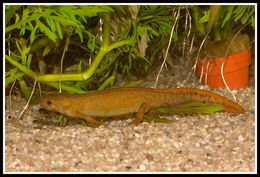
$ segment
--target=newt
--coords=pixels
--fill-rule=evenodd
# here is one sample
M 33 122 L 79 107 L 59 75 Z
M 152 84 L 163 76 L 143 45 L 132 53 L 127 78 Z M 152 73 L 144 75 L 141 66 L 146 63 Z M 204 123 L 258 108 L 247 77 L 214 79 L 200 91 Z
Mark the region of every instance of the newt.
M 173 107 L 176 105 L 183 104 L 189 102 L 197 102 L 219 104 L 224 106 L 224 111 L 227 112 L 241 114 L 245 112 L 244 108 L 238 104 L 220 95 L 207 91 L 198 89 L 190 88 L 159 89 L 147 88 L 133 88 L 117 88 L 93 92 L 85 94 L 54 94 L 44 95 L 40 101 L 41 107 L 47 110 L 55 111 L 70 117 L 74 117 L 84 119 L 91 123 L 101 125 L 100 121 L 96 120 L 97 117 L 110 117 L 129 114 L 132 113 L 136 113 L 135 119 L 129 124 L 137 124 L 143 121 L 144 114 L 153 109 L 160 107 Z

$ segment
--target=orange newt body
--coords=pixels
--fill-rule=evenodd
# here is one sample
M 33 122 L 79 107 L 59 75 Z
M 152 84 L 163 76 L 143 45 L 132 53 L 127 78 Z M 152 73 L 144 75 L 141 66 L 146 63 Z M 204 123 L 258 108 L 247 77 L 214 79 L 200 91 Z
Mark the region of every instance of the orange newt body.
M 84 119 L 95 124 L 100 124 L 100 122 L 93 117 L 109 117 L 128 114 L 132 113 L 136 113 L 136 117 L 132 123 L 133 124 L 137 124 L 143 121 L 143 117 L 149 110 L 161 107 L 172 107 L 175 105 L 191 102 L 198 102 L 219 104 L 224 106 L 224 111 L 234 113 L 244 113 L 244 108 L 238 104 L 224 97 L 217 94 L 202 90 L 190 88 L 161 89 L 143 88 L 115 88 L 117 89 L 112 89 L 83 94 L 56 94 L 43 96 L 41 100 L 41 107 L 45 109 L 55 111 L 71 117 L 76 117 Z

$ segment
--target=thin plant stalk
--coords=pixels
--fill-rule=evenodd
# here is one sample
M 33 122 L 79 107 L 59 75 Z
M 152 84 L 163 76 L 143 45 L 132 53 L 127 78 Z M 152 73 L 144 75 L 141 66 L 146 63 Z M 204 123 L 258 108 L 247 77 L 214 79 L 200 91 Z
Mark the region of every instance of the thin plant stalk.
M 191 17 L 187 8 L 186 9 L 185 24 L 184 29 L 185 33 L 187 30 L 188 22 L 189 20 L 189 29 L 187 34 L 183 41 L 182 56 L 182 61 L 184 58 L 186 45 L 186 41 L 189 37 L 191 30 Z
M 10 89 L 9 94 L 9 112 L 11 112 L 12 106 L 11 102 L 12 104 L 11 94 L 13 90 L 15 84 L 17 80 L 18 79 L 14 80 L 14 81 Z
M 31 92 L 30 96 L 25 106 L 21 112 L 17 119 L 19 120 L 20 119 L 22 115 L 28 107 L 30 101 L 35 90 L 35 87 L 37 82 L 35 79 L 34 83 L 33 88 Z
M 243 28 L 249 24 L 251 23 L 249 21 L 248 23 L 241 27 L 241 28 L 234 36 L 229 44 L 225 53 L 224 59 L 221 66 L 221 76 L 223 81 L 225 85 L 225 86 L 232 95 L 235 101 L 236 101 L 236 97 L 232 91 L 230 89 L 227 83 L 226 82 L 225 78 L 224 77 L 224 65 L 227 58 L 227 55 L 232 43 L 233 43 L 234 40 L 237 36 L 242 30 Z
M 157 86 L 158 80 L 163 67 L 165 65 L 168 53 L 170 46 L 172 40 L 173 32 L 177 23 L 180 13 L 180 7 L 179 7 L 175 22 L 174 23 L 172 27 L 171 33 L 167 48 L 164 58 L 163 62 L 157 75 L 156 80 L 154 86 L 155 89 Z
M 68 35 L 67 34 L 65 46 L 63 52 L 61 60 L 60 75 L 62 75 L 63 67 L 63 62 L 64 60 L 65 54 L 67 51 L 69 46 L 70 40 L 70 36 Z M 61 82 L 62 82 L 60 79 L 59 84 L 60 86 L 59 91 L 61 94 Z

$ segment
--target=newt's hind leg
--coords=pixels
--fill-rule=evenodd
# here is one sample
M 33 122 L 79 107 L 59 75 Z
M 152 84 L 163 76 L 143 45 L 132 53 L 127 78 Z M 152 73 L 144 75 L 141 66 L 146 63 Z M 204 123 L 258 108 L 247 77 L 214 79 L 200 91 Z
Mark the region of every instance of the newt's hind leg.
M 148 112 L 151 108 L 151 106 L 149 104 L 145 103 L 143 103 L 140 107 L 137 113 L 136 112 L 136 116 L 135 118 L 131 123 L 130 121 L 129 125 L 134 125 L 138 124 L 142 122 L 144 118 L 144 114 Z

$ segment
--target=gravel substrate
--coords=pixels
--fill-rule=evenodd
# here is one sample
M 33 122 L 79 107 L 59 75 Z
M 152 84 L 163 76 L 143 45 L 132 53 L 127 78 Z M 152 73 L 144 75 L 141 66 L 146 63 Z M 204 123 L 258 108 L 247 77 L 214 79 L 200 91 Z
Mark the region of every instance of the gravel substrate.
M 12 96 L 12 112 L 6 109 L 5 122 L 5 162 L 4 167 L 6 172 L 255 172 L 255 90 L 253 86 L 250 87 L 236 91 L 237 102 L 246 109 L 246 113 L 239 115 L 222 112 L 216 113 L 212 115 L 201 115 L 187 116 L 183 117 L 176 115 L 166 116 L 174 123 L 150 123 L 144 122 L 136 126 L 126 126 L 131 119 L 106 122 L 106 125 L 98 128 L 85 127 L 84 125 L 70 123 L 68 126 L 60 127 L 56 124 L 42 124 L 36 121 L 41 117 L 40 112 L 31 106 L 24 114 L 21 120 L 17 122 L 13 119 L 18 116 L 25 103 L 23 99 L 18 96 Z M 164 71 L 159 79 L 158 88 L 190 87 L 204 89 L 195 78 L 191 78 L 187 83 L 181 81 L 185 79 L 183 75 L 172 75 L 168 72 Z M 225 89 L 211 89 L 211 91 L 232 99 L 231 94 Z M 156 77 L 152 76 L 141 86 L 146 87 L 152 87 Z M 46 119 L 44 122 L 54 122 Z M 6 98 L 7 103 L 9 98 Z

